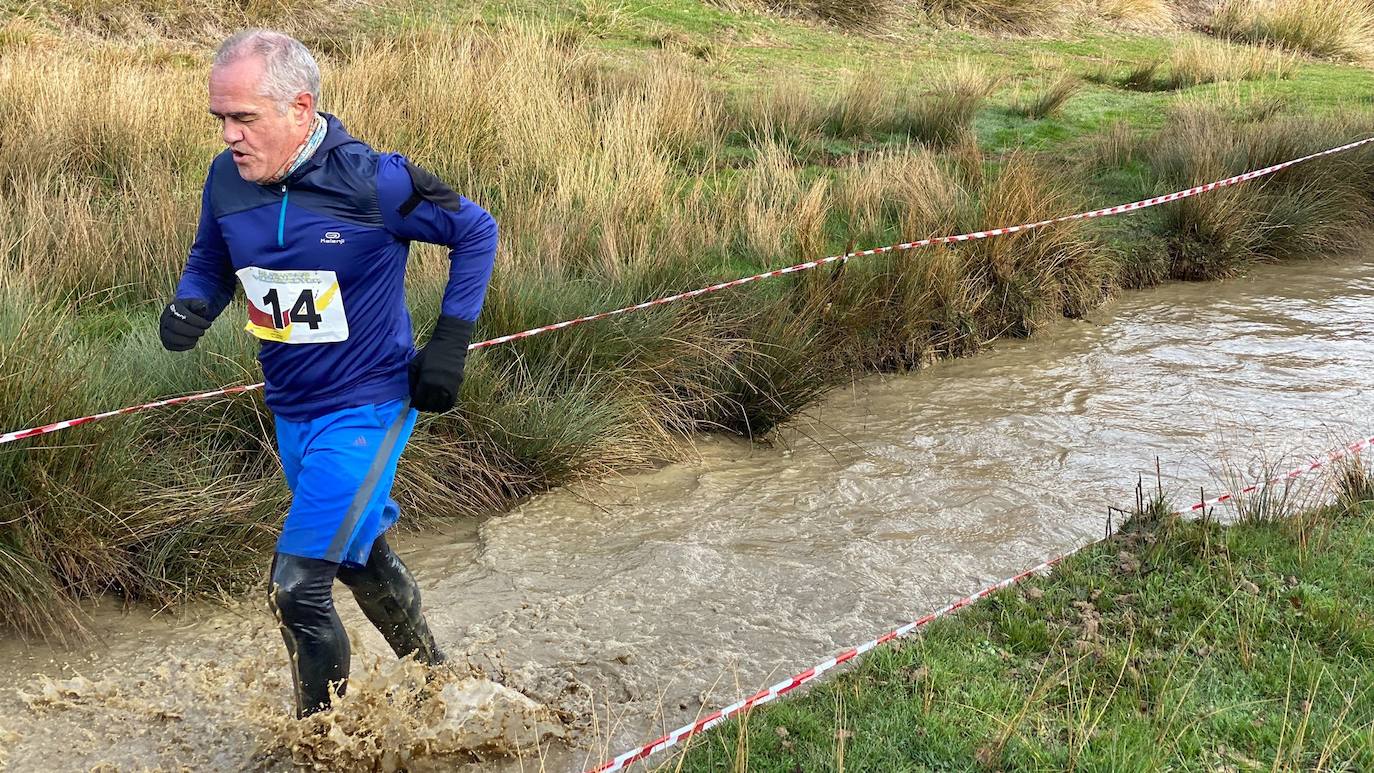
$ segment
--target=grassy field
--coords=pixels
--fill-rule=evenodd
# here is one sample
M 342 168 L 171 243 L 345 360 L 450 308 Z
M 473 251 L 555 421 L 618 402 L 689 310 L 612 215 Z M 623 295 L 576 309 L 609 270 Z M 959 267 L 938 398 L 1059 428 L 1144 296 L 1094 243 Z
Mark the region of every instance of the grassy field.
M 405 152 L 496 213 L 504 241 L 478 335 L 493 336 L 846 249 L 1021 222 L 1159 193 L 1304 154 L 1374 131 L 1374 76 L 1354 49 L 1323 48 L 1284 27 L 1222 26 L 1210 10 L 1127 1 L 1034 9 L 1035 3 L 878 3 L 862 18 L 836 18 L 837 2 L 576 0 L 361 4 L 342 0 L 0 0 L 0 428 L 18 428 L 172 394 L 258 380 L 252 347 L 232 308 L 191 357 L 161 352 L 154 327 L 190 244 L 205 169 L 218 144 L 203 92 L 209 51 L 224 32 L 251 21 L 287 27 L 318 51 L 326 72 L 324 106 L 376 147 Z M 1263 260 L 1319 256 L 1349 248 L 1374 214 L 1374 152 L 1321 160 L 1248 185 L 1116 221 L 1070 224 L 967 246 L 877 257 L 474 354 L 459 411 L 423 421 L 402 465 L 397 490 L 409 525 L 492 511 L 552 486 L 680 457 L 691 432 L 734 432 L 760 439 L 826 390 L 867 371 L 908 369 L 1087 311 L 1125 287 L 1227 276 Z M 238 397 L 109 421 L 0 449 L 0 609 L 9 628 L 55 636 L 80 635 L 76 599 L 101 592 L 160 602 L 239 590 L 258 578 L 287 501 L 270 438 L 270 419 L 257 398 Z M 409 295 L 422 331 L 436 314 L 446 257 L 420 248 L 411 263 Z M 1276 3 L 1227 10 L 1239 21 L 1271 19 Z
M 1046 578 L 1032 579 L 929 626 L 917 637 L 873 652 L 855 668 L 797 697 L 773 704 L 701 737 L 684 756 L 662 768 L 697 773 L 708 771 L 1040 771 L 1044 770 L 1353 771 L 1374 768 L 1374 628 L 1374 492 L 1367 472 L 1350 477 L 1336 506 L 1292 514 L 1274 511 L 1223 528 L 1213 520 L 1179 521 L 1156 501 L 1143 508 L 1115 537 L 1075 555 Z

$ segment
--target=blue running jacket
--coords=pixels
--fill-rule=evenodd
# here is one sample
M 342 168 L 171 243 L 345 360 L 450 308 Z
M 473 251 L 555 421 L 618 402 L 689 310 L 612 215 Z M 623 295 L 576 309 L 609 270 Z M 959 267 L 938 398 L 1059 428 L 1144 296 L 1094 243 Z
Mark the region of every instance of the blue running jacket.
M 198 229 L 175 297 L 205 300 L 212 320 L 230 303 L 236 283 L 244 287 L 247 303 L 246 330 L 261 340 L 259 355 L 266 383 L 266 402 L 274 413 L 290 421 L 305 421 L 339 409 L 408 397 L 407 364 L 414 355 L 413 334 L 403 288 L 410 241 L 430 242 L 450 247 L 451 271 L 442 302 L 442 314 L 475 321 L 492 272 L 498 229 L 491 215 L 400 155 L 378 152 L 348 134 L 338 119 L 326 113 L 327 135 L 314 155 L 281 183 L 269 187 L 242 180 L 227 149 L 213 160 L 204 188 Z

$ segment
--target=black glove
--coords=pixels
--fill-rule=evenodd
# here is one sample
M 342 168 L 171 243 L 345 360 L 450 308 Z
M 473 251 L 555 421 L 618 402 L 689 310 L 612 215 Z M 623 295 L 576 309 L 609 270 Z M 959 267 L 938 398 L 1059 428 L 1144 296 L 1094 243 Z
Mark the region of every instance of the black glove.
M 200 338 L 211 325 L 207 302 L 197 299 L 176 299 L 164 308 L 160 321 L 160 335 L 163 346 L 170 351 L 186 351 L 194 348 Z
M 409 364 L 409 377 L 412 407 L 420 411 L 441 413 L 449 410 L 455 405 L 462 379 L 466 354 L 474 329 L 474 322 L 448 316 L 440 316 L 429 342 Z

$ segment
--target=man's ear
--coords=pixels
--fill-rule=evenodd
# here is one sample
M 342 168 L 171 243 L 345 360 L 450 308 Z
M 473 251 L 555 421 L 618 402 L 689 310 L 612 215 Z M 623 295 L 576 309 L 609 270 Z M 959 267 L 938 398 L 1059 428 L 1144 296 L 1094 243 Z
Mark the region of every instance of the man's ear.
M 298 125 L 304 125 L 313 120 L 315 112 L 314 97 L 308 92 L 300 92 L 291 106 L 291 110 Z

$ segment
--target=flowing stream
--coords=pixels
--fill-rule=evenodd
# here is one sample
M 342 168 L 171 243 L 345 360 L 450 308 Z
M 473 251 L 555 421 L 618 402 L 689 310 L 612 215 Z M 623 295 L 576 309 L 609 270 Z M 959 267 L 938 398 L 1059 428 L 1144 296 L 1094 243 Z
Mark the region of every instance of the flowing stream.
M 1153 487 L 1157 459 L 1163 484 L 1182 503 L 1374 432 L 1374 404 L 1365 388 L 1374 369 L 1374 263 L 1364 258 L 1264 267 L 1245 279 L 1205 284 L 1175 284 L 1124 296 L 1083 321 L 1064 322 L 1027 341 L 1002 341 L 978 356 L 938 364 L 913 375 L 868 378 L 828 396 L 767 446 L 714 437 L 699 441 L 695 459 L 646 474 L 541 495 L 509 513 L 395 540 L 419 581 L 436 635 L 462 661 L 559 713 L 571 738 L 502 762 L 491 759 L 555 715 L 506 721 L 535 704 L 488 708 L 484 718 L 512 742 L 473 753 L 472 741 L 425 725 L 447 722 L 394 697 L 414 676 L 395 670 L 385 646 L 340 587 L 339 606 L 354 637 L 355 711 L 366 733 L 343 721 L 315 732 L 284 719 L 290 683 L 278 634 L 259 599 L 161 612 L 92 607 L 99 642 L 78 650 L 0 640 L 0 762 L 16 770 L 275 769 L 314 760 L 323 768 L 395 768 L 398 756 L 371 754 L 369 744 L 403 749 L 409 769 L 579 770 L 1027 566 L 1102 536 L 1109 505 L 1129 505 L 1138 475 Z M 1295 497 L 1321 497 L 1319 478 Z

